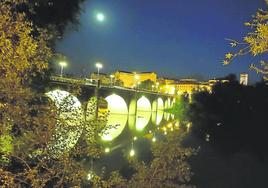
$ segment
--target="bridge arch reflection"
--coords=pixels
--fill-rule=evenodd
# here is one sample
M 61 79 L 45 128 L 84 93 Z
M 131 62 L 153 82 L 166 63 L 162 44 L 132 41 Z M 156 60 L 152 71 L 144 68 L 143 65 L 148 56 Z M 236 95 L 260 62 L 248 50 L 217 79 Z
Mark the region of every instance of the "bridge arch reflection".
M 109 126 L 112 128 L 107 129 L 102 136 L 102 140 L 107 141 L 111 141 L 113 140 L 121 134 L 125 127 L 128 119 L 128 109 L 127 104 L 124 99 L 121 96 L 114 94 L 111 95 L 105 98 L 108 104 L 108 108 L 109 114 L 107 120 L 107 126 Z

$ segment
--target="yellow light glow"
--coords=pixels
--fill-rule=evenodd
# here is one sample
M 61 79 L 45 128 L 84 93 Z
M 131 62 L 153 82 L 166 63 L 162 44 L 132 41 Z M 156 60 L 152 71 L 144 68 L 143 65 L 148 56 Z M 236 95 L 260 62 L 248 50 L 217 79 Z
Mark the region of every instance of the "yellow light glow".
M 136 118 L 136 130 L 138 131 L 142 131 L 148 124 L 150 120 L 151 114 L 151 112 L 141 111 L 137 111 Z
M 167 132 L 164 132 L 165 135 L 167 135 Z
M 90 180 L 93 178 L 93 172 L 90 171 L 87 176 L 87 179 Z
M 156 142 L 156 137 L 153 137 L 152 140 L 154 142 Z
M 99 62 L 98 62 L 94 65 L 99 69 L 103 68 L 103 65 Z
M 110 126 L 110 125 L 113 126 L 105 131 L 102 136 L 102 140 L 107 141 L 111 141 L 118 137 L 121 134 L 125 127 L 127 122 L 127 116 L 123 114 L 114 114 L 110 113 L 108 117 L 107 125 Z
M 67 65 L 68 64 L 64 61 L 60 61 L 62 62 L 59 62 L 59 65 L 63 67 L 66 67 Z
M 172 123 L 170 123 L 166 126 L 169 128 L 171 128 L 173 126 Z
M 105 153 L 109 153 L 110 152 L 110 148 L 105 148 Z
M 129 154 L 132 158 L 135 154 L 135 150 L 133 149 L 131 149 Z
M 134 78 L 136 79 L 134 80 L 139 80 L 140 78 L 141 77 L 137 74 L 135 74 Z
M 136 135 L 133 139 L 135 142 L 137 139 Z

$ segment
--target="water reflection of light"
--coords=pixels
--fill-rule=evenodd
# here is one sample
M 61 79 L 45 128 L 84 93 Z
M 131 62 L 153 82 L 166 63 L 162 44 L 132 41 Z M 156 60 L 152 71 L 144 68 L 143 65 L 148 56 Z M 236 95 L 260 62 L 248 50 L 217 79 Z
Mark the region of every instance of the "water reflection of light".
M 157 103 L 158 107 L 156 108 L 159 110 L 163 110 L 164 108 L 164 103 L 162 99 L 160 98 L 158 98 Z
M 107 126 L 112 126 L 112 127 L 105 131 L 106 132 L 102 135 L 102 139 L 105 141 L 111 141 L 120 135 L 124 129 L 126 125 L 127 121 L 127 115 L 125 114 L 109 114 L 108 119 Z
M 159 125 L 161 122 L 163 118 L 164 111 L 163 110 L 159 110 L 156 112 L 152 112 L 152 123 L 156 125 Z
M 164 118 L 167 122 L 170 118 L 170 114 L 165 112 L 164 114 Z
M 59 90 L 55 90 L 47 93 L 46 94 L 54 103 L 56 106 L 58 110 L 58 114 L 59 116 L 57 121 L 57 125 L 55 129 L 55 133 L 52 135 L 51 146 L 50 146 L 54 153 L 57 155 L 63 152 L 70 150 L 75 145 L 79 138 L 81 134 L 83 127 L 83 118 L 81 104 L 77 98 L 69 93 L 70 92 Z
M 110 152 L 110 148 L 105 148 L 105 153 L 109 153 Z
M 151 114 L 151 112 L 141 111 L 137 111 L 136 118 L 136 125 L 135 123 L 136 127 L 135 125 L 137 131 L 142 131 L 148 124 L 150 120 Z
M 169 103 L 171 102 L 169 97 L 165 102 L 164 107 L 165 105 L 165 109 L 166 109 L 170 108 L 171 104 Z
M 157 114 L 157 111 L 152 111 L 152 118 L 151 116 L 152 123 L 156 125 L 156 120 L 157 116 L 156 118 Z
M 158 112 L 157 110 L 156 121 L 156 125 L 160 125 L 161 121 L 162 122 L 164 111 L 160 110 Z
M 132 149 L 130 151 L 130 155 L 132 158 L 135 154 L 135 151 L 136 150 Z

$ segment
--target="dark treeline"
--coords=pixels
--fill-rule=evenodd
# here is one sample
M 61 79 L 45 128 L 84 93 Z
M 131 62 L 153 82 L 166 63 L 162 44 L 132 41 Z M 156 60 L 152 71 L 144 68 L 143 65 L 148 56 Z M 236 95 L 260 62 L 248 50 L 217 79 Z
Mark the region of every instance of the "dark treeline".
M 194 93 L 192 103 L 190 106 L 188 117 L 193 124 L 191 134 L 186 142 L 192 146 L 200 146 L 200 151 L 198 156 L 192 160 L 193 170 L 196 174 L 194 180 L 201 187 L 262 187 L 267 183 L 265 179 L 267 175 L 265 168 L 268 163 L 268 152 L 267 148 L 268 138 L 268 121 L 267 117 L 268 97 L 268 87 L 264 82 L 258 83 L 253 86 L 244 86 L 239 84 L 234 77 L 231 76 L 230 82 L 215 85 L 211 94 L 207 92 Z

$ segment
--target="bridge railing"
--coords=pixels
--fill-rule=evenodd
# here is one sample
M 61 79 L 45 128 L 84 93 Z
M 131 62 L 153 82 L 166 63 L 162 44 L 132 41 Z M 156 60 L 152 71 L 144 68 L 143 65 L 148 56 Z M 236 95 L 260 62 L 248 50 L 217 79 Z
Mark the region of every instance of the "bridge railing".
M 52 76 L 49 78 L 53 81 L 66 83 L 71 84 L 69 83 L 74 84 L 85 85 L 97 87 L 97 84 L 94 80 L 86 78 L 82 78 L 68 77 L 54 76 L 56 75 Z M 159 94 L 168 96 L 172 96 L 174 95 L 159 92 L 155 91 L 148 90 L 139 88 L 131 88 L 119 86 L 108 84 L 101 84 L 100 87 L 111 88 L 115 88 L 128 91 L 136 92 L 140 92 L 152 94 Z

